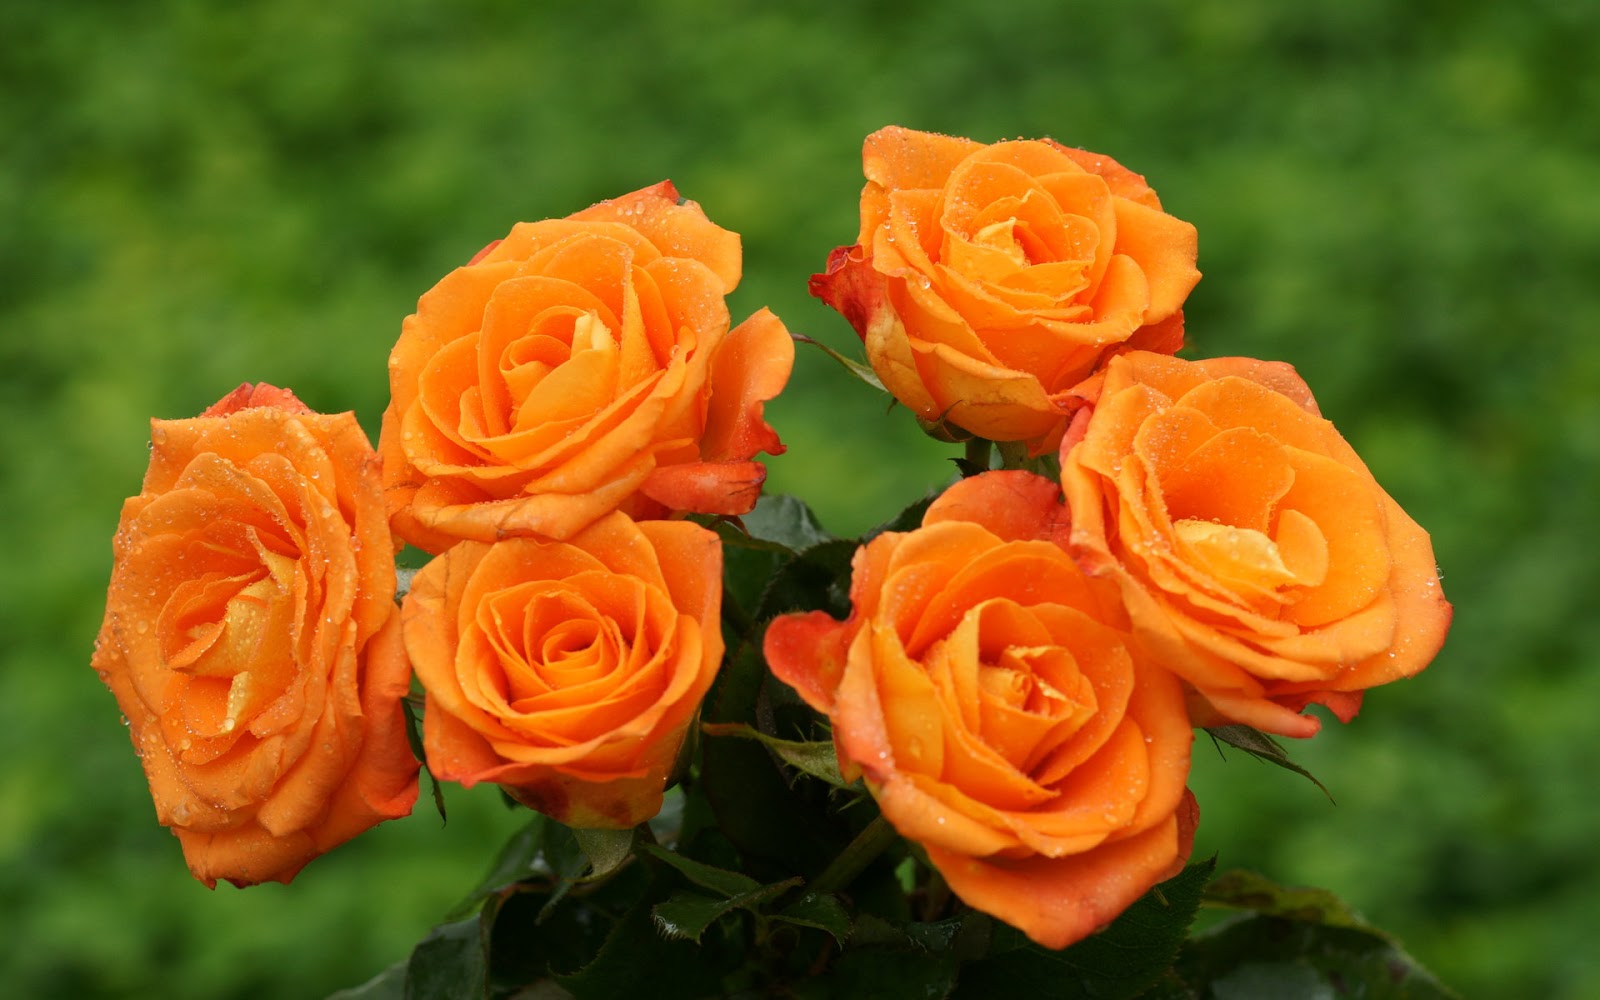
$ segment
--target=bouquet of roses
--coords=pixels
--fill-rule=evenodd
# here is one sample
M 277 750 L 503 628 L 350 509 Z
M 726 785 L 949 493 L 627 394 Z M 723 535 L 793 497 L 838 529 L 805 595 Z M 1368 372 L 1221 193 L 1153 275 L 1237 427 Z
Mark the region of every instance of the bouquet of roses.
M 859 235 L 810 284 L 860 335 L 869 365 L 834 356 L 961 451 L 961 478 L 857 540 L 830 537 L 799 499 L 762 496 L 764 454 L 785 450 L 762 410 L 787 384 L 798 338 L 766 309 L 733 326 L 724 298 L 741 279 L 741 242 L 664 182 L 559 219 L 520 224 L 424 294 L 389 357 L 391 398 L 374 451 L 351 414 L 315 414 L 286 389 L 245 384 L 194 419 L 155 420 L 144 488 L 124 505 L 95 665 L 126 715 L 157 809 L 202 882 L 288 881 L 318 855 L 415 805 L 420 758 L 435 782 L 494 783 L 529 819 L 464 903 L 405 959 L 346 997 L 1044 996 L 1167 997 L 1282 995 L 1353 982 L 1445 995 L 1390 939 L 1321 891 L 1288 889 L 1190 857 L 1200 809 L 1186 788 L 1194 731 L 1297 770 L 1272 736 L 1312 737 L 1314 702 L 1348 722 L 1368 688 L 1421 671 L 1442 645 L 1450 618 L 1427 535 L 1379 486 L 1288 365 L 1245 358 L 1182 361 L 1184 299 L 1198 280 L 1195 228 L 1167 213 L 1143 178 L 1108 158 L 1044 140 L 992 144 L 889 127 L 867 138 Z M 1232 910 L 1232 919 L 1188 937 L 1201 904 Z M 418 571 L 395 569 L 406 544 L 430 557 Z

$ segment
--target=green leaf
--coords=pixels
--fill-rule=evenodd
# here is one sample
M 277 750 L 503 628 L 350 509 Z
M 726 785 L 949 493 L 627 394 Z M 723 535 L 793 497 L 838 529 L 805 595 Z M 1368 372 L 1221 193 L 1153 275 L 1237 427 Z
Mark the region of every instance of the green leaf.
M 836 748 L 832 740 L 808 742 L 786 740 L 767 735 L 744 723 L 703 723 L 701 729 L 707 736 L 734 737 L 755 740 L 765 746 L 787 763 L 804 773 L 838 787 L 848 787 L 839 772 Z
M 997 924 L 989 958 L 963 968 L 958 996 L 975 1000 L 988 997 L 1041 995 L 1071 1000 L 1128 1000 L 1154 986 L 1173 963 L 1196 913 L 1215 863 L 1213 859 L 1187 866 L 1182 872 L 1151 890 L 1124 911 L 1109 927 L 1061 951 L 1042 948 L 1011 927 Z
M 1268 1000 L 1279 997 L 1334 998 L 1356 996 L 1369 1000 L 1453 1000 L 1454 995 L 1397 945 L 1379 934 L 1348 928 L 1299 921 L 1284 917 L 1253 915 L 1223 924 L 1187 944 L 1177 972 L 1193 987 L 1218 1000 Z
M 1173 971 L 1169 969 L 1149 989 L 1138 995 L 1138 1000 L 1201 1000 L 1199 994 L 1186 983 Z
M 756 621 L 763 621 L 781 613 L 793 611 L 825 610 L 837 618 L 844 619 L 850 612 L 849 590 L 853 558 L 858 547 L 854 540 L 833 540 L 814 545 L 779 565 L 762 593 L 754 614 Z
M 876 947 L 907 948 L 936 953 L 954 952 L 960 958 L 976 958 L 988 951 L 993 929 L 993 919 L 974 911 L 969 911 L 956 917 L 934 922 L 890 922 L 872 914 L 861 914 L 854 927 L 849 943 L 852 948 Z
M 734 739 L 702 740 L 699 788 L 715 817 L 718 831 L 750 859 L 763 859 L 781 866 L 784 873 L 819 869 L 832 856 L 835 841 L 841 844 L 849 837 L 825 810 L 826 800 L 819 802 L 807 795 L 805 788 L 791 787 L 793 779 L 768 751 L 751 741 Z M 729 653 L 705 707 L 705 717 L 718 723 L 756 719 L 763 686 L 770 676 L 755 644 L 744 644 Z M 829 794 L 832 789 L 817 783 L 799 783 Z
M 460 918 L 473 910 L 486 899 L 514 883 L 541 873 L 538 863 L 543 840 L 545 817 L 535 812 L 530 821 L 509 838 L 496 857 L 487 875 L 471 893 L 450 911 L 450 918 Z
M 987 916 L 970 911 L 958 917 L 932 923 L 911 922 L 893 923 L 869 914 L 862 914 L 854 927 L 843 953 L 823 981 L 824 989 L 814 995 L 830 997 L 869 997 L 886 1000 L 911 1000 L 915 998 L 940 998 L 951 996 L 962 961 L 985 952 L 993 922 Z
M 1202 905 L 1253 911 L 1257 913 L 1328 925 L 1360 929 L 1380 933 L 1336 895 L 1324 889 L 1282 886 L 1257 873 L 1241 869 L 1233 869 L 1218 875 L 1207 888 L 1202 899 Z
M 1237 1000 L 1283 996 L 1318 998 L 1357 995 L 1373 1000 L 1447 1000 L 1454 995 L 1405 952 L 1397 940 L 1371 924 L 1327 890 L 1280 886 L 1255 873 L 1232 870 L 1217 878 L 1204 894 L 1206 906 L 1242 910 L 1241 915 L 1187 942 L 1176 971 L 1193 987 L 1213 997 Z
M 1328 789 L 1308 771 L 1291 760 L 1281 744 L 1267 735 L 1249 726 L 1235 724 L 1210 728 L 1205 731 L 1215 740 L 1239 749 L 1259 759 L 1264 760 L 1303 776 L 1317 786 L 1331 802 L 1335 801 Z
M 631 856 L 635 840 L 635 830 L 631 828 L 623 830 L 573 828 L 572 833 L 589 866 L 589 872 L 586 878 L 592 880 L 603 878 L 614 871 Z
M 480 1000 L 488 995 L 487 970 L 487 935 L 480 919 L 474 916 L 438 926 L 414 948 L 408 963 L 404 1000 Z
M 655 905 L 652 911 L 653 919 L 657 930 L 666 937 L 698 943 L 705 930 L 719 918 L 732 910 L 735 906 L 731 899 L 721 899 L 690 892 L 675 892 L 667 899 Z
M 447 822 L 446 809 L 441 784 L 433 775 L 426 763 L 426 754 L 420 732 L 420 723 L 416 713 L 417 707 L 410 696 L 401 700 L 406 726 L 407 739 L 414 757 L 421 763 L 421 770 L 427 774 L 430 785 L 433 802 L 443 824 Z
M 652 911 L 655 924 L 659 931 L 666 936 L 698 942 L 705 930 L 719 918 L 737 909 L 757 910 L 759 904 L 801 884 L 802 880 L 796 877 L 780 882 L 758 886 L 750 891 L 725 899 L 716 899 L 699 893 L 675 892 L 666 900 L 656 905 Z
M 780 545 L 793 553 L 801 553 L 817 545 L 834 540 L 834 536 L 825 531 L 813 512 L 802 500 L 787 494 L 762 496 L 752 511 L 741 518 L 750 537 L 759 541 Z
M 879 948 L 845 950 L 822 983 L 822 990 L 812 995 L 833 998 L 870 998 L 874 1000 L 945 1000 L 955 986 L 959 963 L 952 952 L 903 951 Z
M 844 368 L 851 376 L 881 392 L 888 392 L 872 368 L 863 363 L 847 357 L 817 340 L 804 335 L 790 332 L 791 337 L 798 342 L 812 345 L 820 349 Z
M 405 1000 L 408 958 L 395 963 L 364 983 L 357 986 L 337 991 L 328 996 L 326 1000 Z
M 702 863 L 656 845 L 648 844 L 642 847 L 645 852 L 675 868 L 693 883 L 725 897 L 736 897 L 760 888 L 760 883 L 746 875 Z
M 561 823 L 546 818 L 540 841 L 540 864 L 558 880 L 548 900 L 541 911 L 541 919 L 548 916 L 556 905 L 565 897 L 588 868 L 589 862 L 572 830 Z
M 594 959 L 578 971 L 553 977 L 578 1000 L 614 1000 L 618 998 L 649 997 L 653 1000 L 684 1000 L 721 995 L 720 981 L 725 972 L 708 953 L 688 941 L 667 939 L 657 932 L 647 904 L 634 906 L 619 920 Z
M 829 893 L 808 893 L 771 917 L 776 920 L 821 930 L 831 935 L 842 946 L 850 935 L 852 926 L 849 914 L 836 896 Z

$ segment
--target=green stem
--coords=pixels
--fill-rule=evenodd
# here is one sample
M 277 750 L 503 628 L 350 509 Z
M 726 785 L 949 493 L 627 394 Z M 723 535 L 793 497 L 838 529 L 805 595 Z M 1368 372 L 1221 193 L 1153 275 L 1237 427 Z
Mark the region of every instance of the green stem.
M 816 892 L 834 892 L 844 889 L 874 860 L 898 838 L 897 830 L 880 814 L 860 832 L 810 885 L 809 890 Z
M 965 445 L 965 457 L 968 469 L 972 470 L 969 475 L 989 470 L 991 463 L 991 450 L 992 442 L 987 439 L 975 437 L 968 440 Z

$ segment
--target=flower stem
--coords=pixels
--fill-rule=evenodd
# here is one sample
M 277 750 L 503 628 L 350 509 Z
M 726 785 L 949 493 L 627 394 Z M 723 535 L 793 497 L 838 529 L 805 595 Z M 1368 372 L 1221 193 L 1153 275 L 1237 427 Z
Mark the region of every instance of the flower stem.
M 968 440 L 965 445 L 965 455 L 964 476 L 976 475 L 991 468 L 991 450 L 992 442 L 984 438 L 975 437 Z
M 880 814 L 860 832 L 810 885 L 809 890 L 816 892 L 834 892 L 844 889 L 874 860 L 898 838 L 897 830 Z

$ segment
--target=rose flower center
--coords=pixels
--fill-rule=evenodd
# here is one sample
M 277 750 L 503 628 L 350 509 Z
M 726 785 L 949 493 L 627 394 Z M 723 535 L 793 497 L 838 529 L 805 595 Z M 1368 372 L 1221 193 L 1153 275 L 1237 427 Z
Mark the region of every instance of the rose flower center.
M 294 638 L 296 633 L 295 560 L 267 549 L 253 527 L 244 532 L 256 550 L 250 553 L 195 552 L 197 562 L 212 554 L 215 564 L 255 559 L 258 565 L 242 573 L 212 568 L 177 585 L 161 610 L 158 622 L 164 665 L 187 680 L 183 720 L 192 738 L 209 739 L 234 733 L 287 690 L 295 674 Z M 189 751 L 193 739 L 180 739 L 178 750 Z

